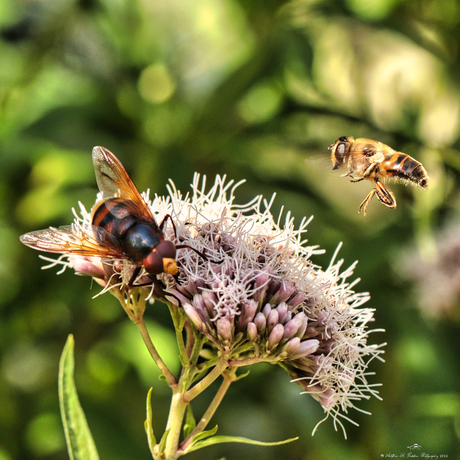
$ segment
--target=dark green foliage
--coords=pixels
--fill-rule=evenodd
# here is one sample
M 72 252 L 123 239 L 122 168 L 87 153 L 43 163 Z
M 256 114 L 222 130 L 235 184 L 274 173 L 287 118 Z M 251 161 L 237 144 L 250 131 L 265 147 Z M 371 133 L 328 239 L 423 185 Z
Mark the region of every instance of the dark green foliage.
M 20 233 L 70 223 L 79 200 L 89 209 L 95 200 L 96 186 L 90 153 L 94 145 L 106 146 L 119 157 L 140 189 L 164 195 L 169 177 L 186 194 L 195 171 L 213 178 L 216 173 L 247 182 L 235 193 L 242 204 L 261 193 L 268 199 L 276 191 L 275 209 L 290 210 L 299 224 L 302 216 L 316 216 L 309 227 L 309 242 L 328 250 L 314 262 L 326 266 L 339 241 L 345 242 L 340 254 L 347 266 L 357 259 L 358 291 L 371 291 L 370 307 L 377 309 L 375 327 L 387 330 L 372 337 L 372 343 L 388 342 L 384 363 L 371 363 L 371 383 L 382 382 L 381 401 L 374 399 L 359 406 L 373 415 L 349 414 L 361 427 L 347 426 L 348 441 L 326 421 L 312 439 L 311 430 L 323 416 L 320 406 L 287 380 L 285 373 L 266 365 L 251 369 L 251 375 L 233 385 L 210 426 L 219 425 L 219 433 L 269 441 L 300 436 L 297 442 L 271 448 L 226 443 L 191 454 L 189 459 L 241 458 L 310 460 L 375 459 L 388 453 L 399 455 L 417 442 L 427 454 L 457 456 L 460 435 L 459 346 L 460 308 L 456 275 L 460 229 L 445 236 L 444 228 L 458 219 L 460 200 L 459 87 L 460 7 L 455 0 L 399 0 L 194 1 L 70 0 L 58 2 L 0 1 L 0 350 L 0 459 L 66 459 L 65 442 L 59 418 L 57 383 L 59 357 L 69 332 L 75 335 L 76 382 L 79 396 L 102 460 L 151 459 L 144 430 L 146 393 L 153 386 L 153 432 L 163 433 L 170 395 L 152 365 L 134 326 L 130 324 L 116 300 L 109 295 L 91 299 L 100 289 L 69 271 L 57 277 L 54 269 L 42 272 L 37 253 L 19 244 Z M 399 206 L 393 211 L 373 200 L 366 218 L 358 214 L 358 206 L 370 190 L 371 183 L 354 184 L 332 173 L 327 146 L 343 135 L 378 139 L 422 162 L 432 179 L 427 191 L 392 184 Z M 157 303 L 146 312 L 152 337 L 164 345 L 158 349 L 171 368 L 178 357 L 167 308 Z M 427 303 L 427 288 L 442 268 L 449 274 L 441 295 Z M 438 239 L 449 245 L 435 265 Z M 193 410 L 197 420 L 201 415 L 199 401 Z

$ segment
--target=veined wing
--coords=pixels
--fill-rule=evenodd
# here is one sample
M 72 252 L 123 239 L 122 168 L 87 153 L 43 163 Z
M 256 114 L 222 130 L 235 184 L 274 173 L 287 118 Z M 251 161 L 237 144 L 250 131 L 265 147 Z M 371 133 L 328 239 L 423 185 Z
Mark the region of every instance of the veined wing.
M 115 196 L 127 199 L 134 202 L 139 209 L 139 217 L 154 221 L 151 211 L 123 166 L 114 154 L 104 147 L 97 146 L 93 148 L 92 157 L 98 186 L 103 195 L 103 199 Z
M 79 227 L 73 226 L 63 226 L 58 228 L 51 227 L 47 229 L 27 233 L 19 237 L 22 243 L 34 249 L 45 252 L 65 254 L 71 254 L 104 258 L 126 258 L 120 249 L 108 244 L 102 244 L 91 234 Z M 99 227 L 94 227 L 97 232 L 105 231 Z

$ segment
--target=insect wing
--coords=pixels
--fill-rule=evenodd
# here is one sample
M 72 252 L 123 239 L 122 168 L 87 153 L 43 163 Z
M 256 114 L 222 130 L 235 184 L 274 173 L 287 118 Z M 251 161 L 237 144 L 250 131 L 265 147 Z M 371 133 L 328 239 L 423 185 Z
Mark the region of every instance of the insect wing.
M 107 244 L 103 245 L 92 235 L 81 228 L 73 226 L 65 226 L 57 228 L 51 228 L 27 233 L 19 237 L 22 243 L 34 249 L 46 252 L 65 254 L 71 254 L 104 258 L 124 258 L 123 253 L 115 247 Z M 95 231 L 103 231 L 103 229 L 97 227 Z
M 98 146 L 93 148 L 92 157 L 98 186 L 103 195 L 103 199 L 115 196 L 127 199 L 133 201 L 139 209 L 139 217 L 155 221 L 148 206 L 140 194 L 137 188 L 121 163 L 112 152 L 103 147 Z

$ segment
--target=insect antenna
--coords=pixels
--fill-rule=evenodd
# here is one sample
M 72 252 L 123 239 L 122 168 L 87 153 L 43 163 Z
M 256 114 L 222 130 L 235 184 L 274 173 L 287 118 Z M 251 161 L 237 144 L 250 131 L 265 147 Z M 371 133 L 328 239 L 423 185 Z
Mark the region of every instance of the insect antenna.
M 211 260 L 205 255 L 206 249 L 202 252 L 190 246 L 185 244 L 180 244 L 182 245 L 176 245 L 176 249 L 189 249 L 195 252 L 196 253 L 205 260 L 214 263 L 219 264 L 223 263 L 224 259 L 218 261 L 212 260 Z M 159 228 L 162 232 L 163 230 L 164 225 L 169 217 L 174 231 L 175 238 L 177 241 L 177 234 L 176 227 L 171 215 L 170 214 L 166 214 L 163 219 L 161 223 L 159 224 Z

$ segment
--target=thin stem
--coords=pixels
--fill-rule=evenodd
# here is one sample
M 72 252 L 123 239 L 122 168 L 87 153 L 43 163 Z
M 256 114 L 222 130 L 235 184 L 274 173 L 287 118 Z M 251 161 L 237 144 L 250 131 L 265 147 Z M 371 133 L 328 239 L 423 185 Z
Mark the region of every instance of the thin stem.
M 184 401 L 182 392 L 180 390 L 181 385 L 176 385 L 173 389 L 173 393 L 166 431 L 169 431 L 164 451 L 161 458 L 165 460 L 175 460 L 179 457 L 178 448 L 181 430 L 185 413 L 188 403 Z
M 202 417 L 200 421 L 189 435 L 181 444 L 178 448 L 185 453 L 187 449 L 191 443 L 196 435 L 204 430 L 210 421 L 223 399 L 230 386 L 236 379 L 235 372 L 236 374 L 236 369 L 232 369 L 223 373 L 223 379 L 222 383 L 208 408 L 205 413 Z
M 251 358 L 239 360 L 230 360 L 227 364 L 231 367 L 243 367 L 248 365 L 252 365 L 260 363 L 276 363 L 280 361 L 279 357 L 274 358 L 270 358 L 254 357 L 255 358 Z
M 183 398 L 185 402 L 190 402 L 216 380 L 225 370 L 228 366 L 228 358 L 227 354 L 222 354 L 221 358 L 214 368 L 201 380 L 193 387 L 185 393 Z
M 189 358 L 187 352 L 182 332 L 184 327 L 185 321 L 183 317 L 180 314 L 179 310 L 173 305 L 168 302 L 168 307 L 170 311 L 171 317 L 173 321 L 177 342 L 179 349 L 179 353 L 182 365 L 184 366 L 188 365 Z
M 189 358 L 191 364 L 194 365 L 196 364 L 196 360 L 194 361 L 191 359 L 194 347 L 196 343 L 197 339 L 194 333 L 191 325 L 190 322 L 186 321 L 185 325 L 186 337 L 186 353 Z M 201 350 L 201 345 L 200 348 Z
M 166 365 L 160 356 L 151 340 L 150 336 L 144 322 L 143 317 L 135 318 L 134 321 L 138 328 L 145 344 L 151 356 L 160 370 L 163 374 L 169 386 L 172 387 L 177 384 L 177 380 Z
M 187 330 L 187 333 L 193 333 L 194 340 L 193 343 L 193 347 L 190 353 L 190 363 L 192 366 L 196 366 L 199 357 L 202 350 L 203 346 L 206 341 L 206 337 L 204 335 L 200 335 L 196 334 L 194 330 Z M 191 338 L 189 342 L 192 342 Z

